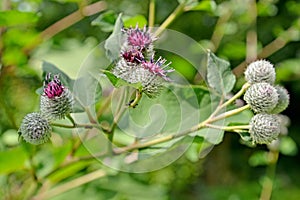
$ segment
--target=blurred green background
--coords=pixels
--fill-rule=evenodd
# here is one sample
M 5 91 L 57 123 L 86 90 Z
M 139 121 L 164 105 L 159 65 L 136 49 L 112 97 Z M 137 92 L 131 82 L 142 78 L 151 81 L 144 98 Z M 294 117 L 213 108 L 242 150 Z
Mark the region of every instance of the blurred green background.
M 28 113 L 38 110 L 39 97 L 34 91 L 42 85 L 41 61 L 45 60 L 58 66 L 71 77 L 75 77 L 81 64 L 92 49 L 107 38 L 111 32 L 118 13 L 122 12 L 128 23 L 146 23 L 148 19 L 149 0 L 111 0 L 98 2 L 91 0 L 2 0 L 0 6 L 0 70 L 0 199 L 25 199 L 30 197 L 31 169 L 31 164 L 25 150 L 19 145 L 17 131 L 23 117 Z M 290 93 L 291 102 L 284 114 L 290 117 L 289 135 L 298 146 L 300 142 L 299 106 L 300 96 L 300 0 L 224 0 L 206 1 L 188 1 L 184 11 L 167 27 L 185 34 L 197 41 L 205 48 L 209 48 L 220 57 L 228 60 L 239 80 L 234 91 L 238 91 L 243 81 L 243 71 L 247 63 L 259 58 L 265 58 L 275 64 L 278 83 L 284 85 Z M 268 150 L 264 145 L 252 149 L 240 143 L 238 135 L 227 133 L 222 143 L 218 145 L 203 159 L 194 160 L 185 155 L 168 167 L 150 173 L 138 174 L 115 172 L 54 197 L 53 199 L 204 199 L 212 200 L 219 199 L 259 199 L 263 178 L 266 172 L 266 167 L 258 157 L 252 157 L 255 153 Z M 293 148 L 284 155 L 280 154 L 278 162 L 272 199 L 300 199 L 300 154 Z M 159 26 L 182 1 L 170 0 L 155 0 L 155 25 Z M 62 148 L 46 145 L 38 148 L 38 152 L 33 160 L 41 175 L 50 161 L 46 159 L 51 153 L 64 155 Z M 167 55 L 167 59 L 173 62 L 172 67 L 179 71 L 193 84 L 202 82 L 194 69 L 187 63 Z M 102 164 L 94 162 L 75 169 L 62 182 L 78 177 L 94 169 L 103 168 Z M 90 25 L 100 15 L 95 25 Z M 95 5 L 88 8 L 89 3 Z M 25 159 L 25 163 L 18 162 Z

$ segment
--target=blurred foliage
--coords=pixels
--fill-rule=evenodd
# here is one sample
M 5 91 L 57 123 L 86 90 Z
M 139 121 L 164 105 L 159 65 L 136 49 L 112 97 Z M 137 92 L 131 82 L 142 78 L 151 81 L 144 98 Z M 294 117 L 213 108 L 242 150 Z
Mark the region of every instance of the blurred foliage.
M 2 0 L 0 4 L 0 156 L 0 199 L 28 199 L 37 187 L 42 187 L 36 182 L 34 172 L 39 177 L 46 177 L 55 183 L 62 184 L 101 168 L 108 174 L 102 177 L 50 199 L 233 199 L 259 199 L 262 181 L 258 181 L 265 173 L 267 147 L 263 146 L 253 149 L 240 144 L 238 135 L 225 134 L 223 142 L 213 149 L 205 159 L 198 159 L 192 152 L 198 151 L 199 145 L 192 145 L 185 155 L 169 166 L 153 172 L 138 174 L 125 173 L 109 169 L 95 160 L 82 161 L 51 174 L 48 174 L 65 160 L 72 147 L 79 140 L 72 131 L 56 128 L 53 135 L 56 143 L 35 147 L 19 142 L 17 132 L 21 120 L 28 113 L 38 110 L 38 96 L 35 91 L 42 86 L 42 60 L 53 63 L 72 78 L 75 77 L 84 59 L 93 48 L 106 39 L 112 31 L 119 13 L 123 13 L 125 26 L 143 25 L 147 23 L 149 1 L 129 0 L 110 0 L 106 2 L 106 8 L 94 14 L 84 16 L 78 21 L 71 18 L 66 27 L 52 36 L 56 28 L 54 24 L 97 0 Z M 243 71 L 246 64 L 257 58 L 265 58 L 275 63 L 278 83 L 282 84 L 289 90 L 291 97 L 291 104 L 284 113 L 290 117 L 291 121 L 289 135 L 281 144 L 274 189 L 273 199 L 300 199 L 299 154 L 296 150 L 300 143 L 299 109 L 300 85 L 300 2 L 295 0 L 232 0 L 198 1 L 155 0 L 155 25 L 159 26 L 181 2 L 186 2 L 187 6 L 168 28 L 178 31 L 191 37 L 205 48 L 211 49 L 216 55 L 227 60 L 238 77 L 235 92 L 239 89 Z M 191 64 L 175 55 L 165 55 L 175 68 L 192 83 L 200 83 L 202 79 Z M 84 148 L 79 148 L 77 154 L 89 155 Z

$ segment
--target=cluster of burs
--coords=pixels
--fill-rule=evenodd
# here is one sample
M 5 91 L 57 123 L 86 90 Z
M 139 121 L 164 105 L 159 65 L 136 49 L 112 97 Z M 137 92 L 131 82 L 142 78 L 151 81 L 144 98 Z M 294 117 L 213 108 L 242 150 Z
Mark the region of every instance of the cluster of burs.
M 289 103 L 289 95 L 287 90 L 283 87 L 275 84 L 276 75 L 274 67 L 271 63 L 265 60 L 259 60 L 250 64 L 247 68 L 245 72 L 245 78 L 250 86 L 246 91 L 244 95 L 244 99 L 248 105 L 249 104 L 251 108 L 255 113 L 249 124 L 250 126 L 249 132 L 252 139 L 253 143 L 264 144 L 270 144 L 272 141 L 277 139 L 280 133 L 284 133 L 280 130 L 287 124 L 284 124 L 283 116 L 279 114 L 286 109 Z
M 69 114 L 72 110 L 74 99 L 69 89 L 64 86 L 61 82 L 58 75 L 54 75 L 54 77 L 51 77 L 51 73 L 47 74 L 45 79 L 43 93 L 40 98 L 40 111 L 27 114 L 23 119 L 19 130 L 19 134 L 26 142 L 37 145 L 44 143 L 50 139 L 51 135 L 52 129 L 50 123 L 54 120 L 63 118 Z

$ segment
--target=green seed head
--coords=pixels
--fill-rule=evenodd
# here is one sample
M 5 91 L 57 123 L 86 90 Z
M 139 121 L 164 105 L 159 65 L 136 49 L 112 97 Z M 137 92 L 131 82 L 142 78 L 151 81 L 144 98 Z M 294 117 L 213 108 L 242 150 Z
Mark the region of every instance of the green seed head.
M 269 113 L 274 109 L 278 102 L 278 95 L 277 90 L 273 86 L 268 83 L 257 83 L 250 86 L 245 93 L 244 98 L 244 99 L 250 106 L 253 111 L 257 113 Z
M 273 114 L 256 114 L 250 121 L 250 127 L 249 132 L 254 143 L 263 144 L 268 144 L 272 142 L 273 140 L 277 139 L 280 132 L 280 128 L 281 124 L 280 120 L 278 116 Z
M 50 139 L 51 135 L 51 127 L 47 119 L 40 113 L 30 113 L 25 116 L 21 124 L 19 131 L 21 137 L 27 142 L 36 145 L 44 143 Z
M 278 97 L 278 102 L 276 106 L 272 111 L 272 113 L 276 114 L 280 113 L 286 109 L 288 107 L 290 99 L 288 92 L 284 87 L 279 86 L 275 86 L 277 92 L 279 96 Z
M 41 113 L 43 113 L 49 120 L 60 119 L 64 118 L 67 115 L 72 111 L 73 99 L 71 92 L 66 88 L 65 87 L 63 93 L 59 96 L 52 98 L 47 98 L 49 97 L 45 95 L 41 95 L 40 103 L 40 107 Z
M 269 62 L 265 60 L 257 60 L 259 61 L 252 62 L 247 68 L 245 72 L 245 79 L 246 79 L 248 83 L 252 84 L 256 83 L 265 82 L 272 84 L 274 84 L 276 76 L 275 70 L 273 65 Z

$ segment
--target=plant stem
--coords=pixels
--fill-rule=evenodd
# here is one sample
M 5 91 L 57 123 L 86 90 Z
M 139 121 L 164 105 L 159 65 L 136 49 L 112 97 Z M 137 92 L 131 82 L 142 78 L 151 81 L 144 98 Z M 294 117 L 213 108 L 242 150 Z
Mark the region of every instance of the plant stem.
M 149 12 L 148 25 L 149 27 L 153 27 L 155 22 L 155 0 L 150 0 L 149 5 Z
M 93 15 L 102 11 L 106 9 L 107 7 L 107 5 L 105 1 L 99 1 L 79 9 L 78 10 L 63 18 L 53 24 L 47 28 L 42 32 L 41 33 L 41 37 L 45 39 L 48 39 L 52 37 L 58 33 L 69 27 L 74 24 L 83 19 L 84 17 Z
M 244 94 L 246 90 L 250 87 L 250 85 L 247 81 L 242 87 L 239 92 L 237 92 L 234 96 L 229 99 L 224 103 L 220 106 L 220 109 L 224 108 L 232 103 L 237 99 Z
M 173 22 L 176 18 L 177 17 L 183 12 L 185 4 L 183 3 L 181 4 L 179 4 L 176 8 L 168 17 L 160 26 L 155 32 L 154 35 L 157 36 L 161 34 L 164 30 L 165 29 Z
M 221 126 L 210 124 L 206 124 L 206 127 L 211 128 L 218 129 L 226 131 L 231 131 L 235 132 L 241 130 L 246 130 L 250 128 L 250 126 L 248 125 L 231 126 Z
M 233 110 L 231 110 L 227 112 L 221 114 L 217 116 L 210 119 L 209 122 L 214 122 L 228 117 L 239 113 L 245 110 L 250 108 L 250 105 L 246 104 L 248 105 L 243 106 Z
M 257 57 L 260 58 L 266 58 L 286 46 L 286 44 L 287 44 L 293 40 L 291 39 L 294 33 L 294 31 L 298 29 L 297 26 L 297 24 L 299 24 L 300 19 L 298 19 L 298 22 L 292 25 L 275 39 L 271 42 L 262 48 Z M 233 69 L 233 73 L 237 76 L 241 75 L 244 71 L 245 66 L 246 68 L 247 61 L 244 61 L 241 63 Z
M 96 128 L 100 130 L 102 130 L 101 126 L 97 124 L 76 124 L 76 123 L 72 125 L 63 124 L 55 123 L 51 123 L 52 126 L 60 127 L 65 128 L 84 128 L 89 129 Z
M 68 114 L 67 117 L 71 122 L 73 125 L 73 126 L 77 126 L 76 125 L 75 121 L 70 114 Z
M 249 105 L 245 105 L 245 106 L 226 112 L 215 117 L 210 117 L 206 120 L 194 126 L 187 130 L 185 130 L 176 134 L 172 134 L 162 137 L 152 140 L 142 143 L 136 143 L 136 142 L 131 145 L 114 149 L 113 152 L 116 154 L 121 154 L 125 152 L 143 148 L 158 144 L 169 141 L 176 138 L 180 137 L 185 136 L 191 133 L 199 130 L 203 128 L 207 127 L 207 124 L 211 123 L 239 113 L 249 108 L 250 107 Z M 243 126 L 243 128 L 248 128 L 244 126 Z
M 129 107 L 135 108 L 138 104 L 138 103 L 142 97 L 142 92 L 141 91 L 137 89 L 136 92 L 135 98 L 133 102 L 129 103 Z
M 270 200 L 271 198 L 273 187 L 274 180 L 276 172 L 276 167 L 279 155 L 279 151 L 275 150 L 276 151 L 269 150 L 271 151 L 267 154 L 270 159 L 271 160 L 267 167 L 266 172 L 266 176 L 264 180 L 261 193 L 260 200 Z

